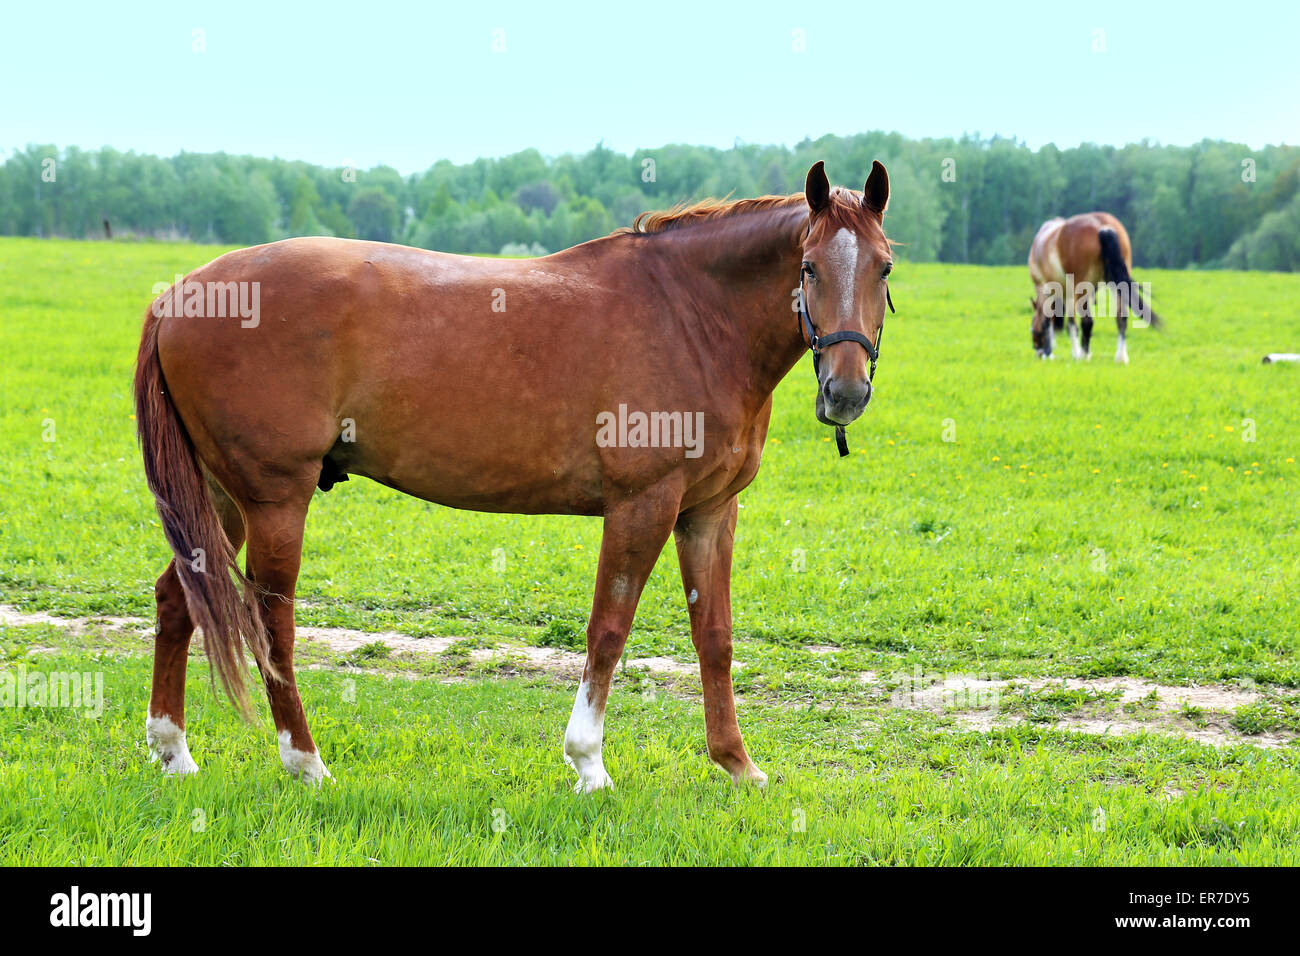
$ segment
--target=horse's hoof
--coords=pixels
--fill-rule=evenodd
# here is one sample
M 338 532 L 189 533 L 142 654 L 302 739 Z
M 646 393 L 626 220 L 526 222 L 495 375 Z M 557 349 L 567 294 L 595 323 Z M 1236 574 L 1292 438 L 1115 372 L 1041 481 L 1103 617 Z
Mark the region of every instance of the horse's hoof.
M 582 794 L 589 794 L 604 789 L 613 790 L 612 780 L 602 768 L 599 772 L 588 775 L 581 775 L 575 785 L 575 793 Z
M 574 788 L 575 793 L 588 794 L 603 789 L 613 790 L 612 780 L 606 772 L 599 754 L 594 757 L 580 754 L 575 756 L 565 752 L 563 756 L 566 764 L 579 775 Z
M 332 776 L 321 760 L 318 752 L 303 752 L 292 746 L 290 731 L 283 731 L 277 736 L 283 767 L 292 776 L 305 784 L 318 787 L 326 780 L 333 782 Z
M 751 763 L 748 767 L 732 775 L 733 782 L 738 785 L 751 785 L 761 788 L 766 788 L 768 781 L 768 775 Z
M 151 761 L 160 763 L 164 774 L 174 776 L 185 776 L 196 774 L 199 768 L 192 758 L 188 749 L 184 730 L 180 728 L 167 716 L 147 717 L 146 726 L 146 740 L 150 750 Z

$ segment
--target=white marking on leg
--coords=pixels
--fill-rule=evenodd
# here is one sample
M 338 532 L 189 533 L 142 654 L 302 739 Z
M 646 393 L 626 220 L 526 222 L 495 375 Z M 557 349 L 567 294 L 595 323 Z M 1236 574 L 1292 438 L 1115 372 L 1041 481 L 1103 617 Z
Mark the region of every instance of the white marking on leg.
M 1072 323 L 1069 326 L 1069 332 L 1071 343 L 1073 359 L 1079 360 L 1084 358 L 1084 354 L 1080 342 L 1079 330 L 1076 324 Z
M 283 766 L 291 775 L 305 783 L 319 785 L 324 779 L 333 778 L 321 760 L 318 751 L 307 752 L 296 749 L 292 744 L 291 735 L 287 729 L 278 733 L 279 750 Z
M 768 775 L 752 764 L 737 772 L 730 774 L 734 783 L 738 784 L 751 783 L 761 788 L 766 787 L 768 782 Z
M 159 762 L 164 773 L 181 776 L 197 773 L 199 769 L 193 760 L 188 749 L 185 732 L 180 728 L 166 715 L 146 717 L 146 739 L 151 752 L 151 760 Z
M 1125 336 L 1122 332 L 1119 337 L 1115 361 L 1118 363 L 1127 365 L 1129 361 L 1126 345 L 1126 340 Z
M 575 788 L 577 792 L 588 793 L 607 787 L 612 788 L 612 783 L 603 765 L 602 754 L 604 712 L 602 707 L 599 712 L 590 700 L 590 687 L 584 680 L 580 685 L 565 733 L 564 747 L 565 761 L 578 772 L 579 779 Z

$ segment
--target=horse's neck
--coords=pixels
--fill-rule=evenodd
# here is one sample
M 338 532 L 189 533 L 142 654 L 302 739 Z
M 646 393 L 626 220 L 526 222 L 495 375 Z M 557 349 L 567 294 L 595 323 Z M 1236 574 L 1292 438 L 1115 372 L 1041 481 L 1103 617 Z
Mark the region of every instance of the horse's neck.
M 712 295 L 689 297 L 685 320 L 702 330 L 705 351 L 714 343 L 713 358 L 727 362 L 731 373 L 741 372 L 738 363 L 745 363 L 743 382 L 760 403 L 766 400 L 807 349 L 799 332 L 794 292 L 798 288 L 802 258 L 801 236 L 808 214 L 802 203 L 685 227 L 663 238 L 673 245 L 671 258 L 674 268 L 696 272 Z M 683 277 L 687 287 L 693 290 L 699 287 L 696 277 Z M 717 349 L 725 342 L 733 354 L 720 354 Z

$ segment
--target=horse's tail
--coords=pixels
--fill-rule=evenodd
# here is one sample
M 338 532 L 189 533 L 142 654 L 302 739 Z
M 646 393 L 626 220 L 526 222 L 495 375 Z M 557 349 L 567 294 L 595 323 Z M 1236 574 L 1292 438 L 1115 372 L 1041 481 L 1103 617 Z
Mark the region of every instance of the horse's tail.
M 244 717 L 252 717 L 248 691 L 248 667 L 241 648 L 241 634 L 266 676 L 279 679 L 267 653 L 269 638 L 256 605 L 253 588 L 236 566 L 237 551 L 225 533 L 213 503 L 191 439 L 167 390 L 158 352 L 159 315 L 152 305 L 145 317 L 134 382 L 137 425 L 147 483 L 154 496 L 163 531 L 174 556 L 174 567 L 184 592 L 191 619 L 203 631 L 205 651 L 230 699 Z
M 1157 314 L 1143 300 L 1136 284 L 1132 278 L 1122 253 L 1117 234 L 1113 228 L 1105 227 L 1098 231 L 1103 272 L 1106 282 L 1114 285 L 1119 291 L 1120 296 L 1131 304 L 1131 311 L 1148 322 L 1151 328 L 1160 328 L 1161 322 Z

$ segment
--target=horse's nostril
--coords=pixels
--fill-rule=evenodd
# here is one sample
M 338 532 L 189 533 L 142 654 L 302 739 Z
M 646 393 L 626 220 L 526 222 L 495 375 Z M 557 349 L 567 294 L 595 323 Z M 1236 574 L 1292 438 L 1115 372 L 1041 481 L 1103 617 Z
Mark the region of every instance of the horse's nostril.
M 828 380 L 823 387 L 823 392 L 824 396 L 827 401 L 833 401 L 833 393 L 832 384 L 833 380 Z

